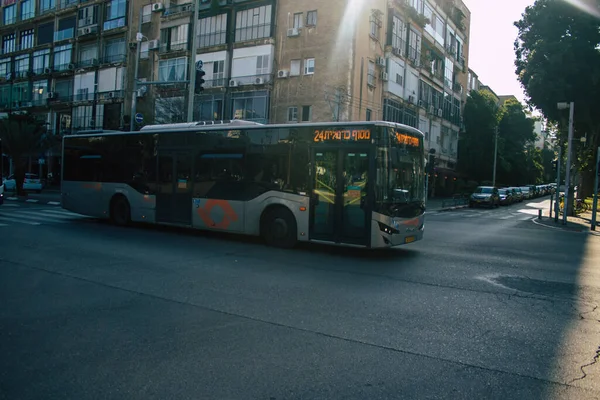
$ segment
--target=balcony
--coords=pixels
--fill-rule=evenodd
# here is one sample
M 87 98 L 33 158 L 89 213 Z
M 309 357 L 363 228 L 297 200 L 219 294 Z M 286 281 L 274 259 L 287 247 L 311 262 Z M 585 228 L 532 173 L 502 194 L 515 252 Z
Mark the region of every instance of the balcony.
M 126 26 L 126 20 L 125 16 L 119 18 L 107 21 L 104 22 L 103 26 L 103 30 L 106 31 L 124 27 Z
M 54 35 L 54 42 L 56 42 L 71 39 L 74 37 L 74 28 L 71 28 L 55 32 Z
M 165 10 L 163 14 L 163 17 L 167 17 L 186 13 L 189 13 L 194 10 L 193 4 L 191 3 L 187 3 L 189 4 L 184 4 L 172 6 Z
M 268 74 L 253 75 L 251 76 L 231 77 L 227 83 L 229 87 L 243 86 L 248 85 L 260 85 L 272 82 L 272 74 L 270 73 Z
M 189 47 L 189 43 L 186 41 L 184 42 L 177 42 L 165 43 L 161 43 L 159 51 L 161 53 L 177 52 L 182 51 L 187 51 Z
M 71 7 L 75 7 L 79 4 L 78 0 L 60 0 L 58 3 L 60 9 L 65 9 Z
M 205 82 L 203 86 L 205 89 L 213 88 L 217 88 L 224 87 L 228 85 L 229 79 L 225 78 L 217 78 L 215 79 L 205 80 Z
M 109 55 L 105 56 L 101 59 L 101 63 L 104 64 L 122 63 L 126 61 L 127 54 L 113 54 L 113 55 Z
M 96 100 L 103 101 L 113 100 L 118 99 L 123 99 L 125 94 L 125 90 L 115 90 L 111 91 L 107 91 L 96 93 Z

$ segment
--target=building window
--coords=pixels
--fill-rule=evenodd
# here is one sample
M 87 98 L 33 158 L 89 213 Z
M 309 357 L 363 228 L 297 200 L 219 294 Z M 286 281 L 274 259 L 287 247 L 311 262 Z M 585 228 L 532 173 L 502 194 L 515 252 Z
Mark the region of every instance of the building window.
M 34 45 L 34 31 L 33 29 L 29 29 L 20 32 L 20 49 L 22 50 L 32 48 Z
M 98 47 L 96 43 L 81 45 L 79 49 L 78 60 L 78 66 L 89 66 L 93 65 L 98 62 Z
M 76 17 L 74 16 L 59 20 L 58 25 L 58 30 L 54 34 L 54 42 L 70 39 L 74 37 L 76 22 Z
M 0 77 L 4 78 L 8 74 L 12 72 L 11 66 L 11 62 L 10 58 L 8 59 L 6 59 L 0 60 Z
M 222 14 L 215 16 L 200 19 L 197 26 L 199 48 L 226 44 L 227 14 Z
M 54 86 L 54 92 L 58 94 L 59 99 L 64 99 L 62 100 L 67 101 L 72 98 L 74 82 L 72 79 L 65 79 L 61 80 L 56 80 Z
M 13 84 L 12 97 L 13 102 L 27 102 L 31 100 L 31 91 L 29 86 L 29 82 L 24 82 L 20 83 Z
M 271 37 L 272 6 L 268 5 L 236 12 L 236 22 L 235 41 L 239 42 L 263 38 Z
M 127 0 L 113 0 L 108 2 L 105 9 L 105 15 L 103 28 L 105 31 L 122 27 L 126 26 Z
M 310 75 L 314 74 L 315 70 L 315 59 L 313 58 L 309 58 L 304 60 L 304 75 Z
M 269 62 L 270 55 L 258 55 L 256 61 L 256 74 L 259 75 L 266 75 L 270 73 Z
M 375 67 L 375 63 L 373 61 L 369 61 L 368 63 L 367 80 L 367 84 L 372 87 L 375 87 L 376 85 Z
M 5 54 L 13 52 L 16 50 L 16 37 L 14 33 L 10 33 L 12 34 L 5 35 L 3 36 L 2 41 L 2 50 L 3 54 Z
M 291 60 L 290 65 L 290 76 L 299 76 L 301 71 L 301 60 Z
M 40 3 L 40 9 L 41 13 L 44 13 L 55 9 L 55 0 L 41 0 Z
M 48 80 L 43 80 L 41 81 L 37 81 L 33 82 L 32 87 L 32 101 L 37 105 L 44 105 L 47 98 L 48 88 Z
M 68 64 L 70 64 L 72 59 L 72 44 L 66 44 L 64 45 L 54 47 L 54 58 L 53 62 L 54 66 L 54 70 L 59 71 L 68 70 Z
M 303 13 L 295 13 L 293 17 L 293 28 L 299 29 L 303 27 Z
M 307 20 L 306 25 L 309 26 L 316 26 L 317 24 L 317 10 L 307 11 Z
M 79 28 L 92 25 L 96 25 L 98 21 L 98 6 L 89 6 L 91 7 L 86 7 L 79 10 L 78 19 L 79 19 L 78 24 Z
M 189 24 L 185 24 L 161 30 L 161 52 L 186 50 L 188 48 Z
M 38 75 L 43 73 L 46 68 L 50 68 L 50 49 L 43 49 L 45 50 L 40 50 L 33 53 L 33 72 Z
M 141 42 L 140 55 L 140 59 L 149 59 L 149 42 L 147 41 L 143 41 L 145 42 Z
M 25 20 L 33 18 L 35 15 L 35 0 L 25 0 L 20 3 L 21 7 L 21 20 Z
M 152 5 L 150 4 L 146 5 L 142 8 L 142 23 L 147 23 L 151 22 L 152 9 Z
M 48 44 L 53 42 L 54 36 L 54 22 L 50 22 L 39 26 L 37 32 L 37 45 Z
M 288 107 L 288 114 L 287 121 L 290 122 L 297 122 L 298 120 L 298 108 L 296 107 Z
M 312 115 L 312 107 L 310 106 L 305 106 L 307 105 L 303 106 L 302 107 L 302 121 L 304 122 L 311 121 Z
M 159 63 L 159 74 L 158 81 L 182 81 L 186 80 L 187 76 L 187 57 L 182 57 L 173 59 L 161 60 Z
M 232 105 L 233 115 L 234 119 L 242 119 L 264 123 L 268 123 L 268 113 L 269 99 L 267 91 L 254 91 L 250 92 L 243 92 L 233 93 Z
M 418 128 L 418 120 L 416 112 L 412 109 L 403 107 L 400 103 L 394 100 L 388 99 L 384 99 L 383 120 L 393 122 L 405 124 L 413 127 Z
M 212 78 L 211 87 L 221 87 L 225 86 L 225 60 L 213 61 L 213 74 Z
M 24 55 L 23 55 L 16 57 L 15 58 L 15 73 L 16 77 L 21 78 L 25 78 L 30 69 L 30 59 L 28 54 Z
M 411 29 L 409 35 L 410 35 L 409 40 L 409 49 L 408 58 L 413 62 L 418 65 L 420 63 L 421 45 L 421 36 L 415 30 Z
M 406 45 L 406 26 L 405 22 L 398 17 L 394 16 L 392 22 L 392 51 L 395 55 L 403 57 L 405 53 Z
M 117 39 L 106 40 L 104 47 L 104 63 L 110 63 L 121 62 L 125 61 L 126 53 L 125 38 L 115 38 Z
M 370 18 L 370 35 L 375 39 L 379 40 L 380 36 L 380 32 L 382 24 L 381 14 L 379 10 L 372 10 L 372 12 Z
M 366 121 L 371 121 L 372 115 L 372 110 L 370 109 L 366 109 Z
M 444 84 L 447 88 L 452 86 L 453 78 L 453 72 L 454 66 L 452 60 L 448 57 L 446 57 L 445 62 Z
M 17 12 L 17 8 L 16 4 L 14 4 L 3 8 L 3 19 L 4 25 L 7 25 L 12 24 L 16 22 Z

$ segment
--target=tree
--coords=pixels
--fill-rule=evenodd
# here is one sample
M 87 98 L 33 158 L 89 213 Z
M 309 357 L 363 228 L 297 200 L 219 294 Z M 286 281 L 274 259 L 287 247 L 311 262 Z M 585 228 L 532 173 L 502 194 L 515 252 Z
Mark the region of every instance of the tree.
M 495 130 L 498 126 L 499 112 L 495 97 L 488 91 L 483 90 L 479 91 L 472 91 L 467 99 L 465 106 L 464 113 L 465 132 L 460 137 L 459 142 L 458 169 L 470 179 L 478 181 L 491 180 L 493 172 L 493 160 L 495 141 Z
M 501 108 L 501 119 L 499 123 L 498 168 L 497 175 L 499 181 L 513 185 L 530 183 L 529 177 L 535 177 L 535 182 L 541 177 L 537 165 L 531 159 L 531 149 L 536 137 L 534 130 L 534 119 L 529 117 L 525 112 L 522 104 L 514 99 L 510 99 Z
M 179 96 L 175 97 L 157 97 L 155 101 L 155 124 L 161 124 L 182 123 L 187 121 L 186 117 L 187 105 L 183 96 Z
M 2 139 L 4 153 L 8 155 L 12 160 L 14 167 L 14 174 L 15 178 L 17 195 L 26 195 L 23 189 L 26 165 L 28 157 L 37 157 L 42 152 L 48 149 L 54 142 L 55 138 L 47 136 L 46 132 L 45 122 L 30 114 L 16 113 L 10 113 L 8 116 L 0 120 L 0 136 Z
M 566 141 L 568 113 L 557 109 L 557 102 L 575 102 L 575 138 L 587 135 L 588 143 L 587 148 L 580 146 L 577 162 L 583 177 L 582 188 L 584 197 L 591 193 L 593 184 L 593 152 L 589 149 L 596 149 L 600 143 L 600 65 L 600 52 L 598 48 L 600 41 L 600 11 L 588 1 L 587 12 L 574 6 L 572 2 L 557 0 L 537 0 L 534 5 L 526 8 L 520 20 L 514 23 L 518 30 L 518 36 L 515 42 L 516 64 L 516 73 L 528 97 L 529 105 L 538 109 L 550 120 L 559 123 L 562 128 L 560 132 L 562 142 Z

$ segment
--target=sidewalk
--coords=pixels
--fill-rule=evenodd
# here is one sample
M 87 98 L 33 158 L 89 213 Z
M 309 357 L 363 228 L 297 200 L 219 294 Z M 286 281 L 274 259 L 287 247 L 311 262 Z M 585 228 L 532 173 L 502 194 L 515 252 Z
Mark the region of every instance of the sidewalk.
M 537 225 L 549 228 L 572 232 L 590 234 L 596 236 L 600 236 L 600 227 L 598 219 L 600 216 L 600 212 L 597 213 L 597 222 L 595 231 L 591 231 L 591 224 L 592 212 L 590 211 L 574 216 L 568 216 L 565 226 L 563 223 L 563 215 L 559 214 L 557 223 L 554 218 L 554 211 L 552 216 L 548 215 L 548 209 L 545 209 L 541 220 L 536 218 L 531 221 Z
M 45 205 L 60 206 L 61 202 L 61 194 L 60 189 L 49 188 L 42 191 L 42 193 L 28 193 L 27 196 L 16 196 L 16 193 L 12 192 L 5 192 L 5 201 L 20 202 L 33 203 Z

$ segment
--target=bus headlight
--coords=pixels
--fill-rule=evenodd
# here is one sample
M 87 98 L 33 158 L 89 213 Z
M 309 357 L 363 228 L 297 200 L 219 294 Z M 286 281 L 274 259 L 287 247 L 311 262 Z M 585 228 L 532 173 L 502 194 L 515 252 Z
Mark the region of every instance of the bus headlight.
M 391 235 L 392 234 L 397 234 L 401 233 L 396 229 L 382 223 L 378 221 L 378 224 L 381 231 Z

